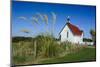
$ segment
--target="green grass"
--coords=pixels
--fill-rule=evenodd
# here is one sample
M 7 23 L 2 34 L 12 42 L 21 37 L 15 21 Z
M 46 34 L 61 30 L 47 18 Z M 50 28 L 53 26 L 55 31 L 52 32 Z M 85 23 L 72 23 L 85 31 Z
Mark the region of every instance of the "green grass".
M 87 61 L 95 61 L 96 59 L 96 49 L 94 48 L 83 48 L 83 49 L 75 53 L 73 53 L 66 55 L 63 57 L 54 58 L 46 60 L 41 61 L 38 63 L 42 64 L 51 63 L 56 63 L 69 62 L 74 62 Z
M 29 40 L 31 41 L 25 41 L 13 42 L 12 49 L 13 59 L 12 57 L 13 63 L 13 64 L 18 65 L 35 64 L 39 64 L 54 63 L 69 62 L 87 61 L 92 61 L 96 59 L 95 52 L 96 52 L 94 47 L 92 46 L 85 46 L 87 45 L 83 46 L 78 44 L 73 44 L 69 42 L 66 42 L 58 44 L 56 40 L 53 37 L 49 36 L 39 36 L 35 37 L 36 38 Z
M 12 49 L 13 54 L 12 52 L 13 56 L 13 64 L 33 64 L 37 63 L 36 60 L 39 59 L 45 58 L 49 58 L 57 56 L 59 56 L 61 52 L 62 53 L 64 51 L 63 47 L 62 47 L 55 41 L 53 37 L 49 36 L 38 36 L 33 39 L 30 40 L 32 41 L 25 41 L 13 42 Z

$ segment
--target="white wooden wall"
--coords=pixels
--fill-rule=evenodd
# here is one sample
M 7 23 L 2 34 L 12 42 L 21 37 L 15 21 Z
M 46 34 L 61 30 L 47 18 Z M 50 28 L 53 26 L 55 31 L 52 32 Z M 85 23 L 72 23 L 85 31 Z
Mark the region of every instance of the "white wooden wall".
M 65 27 L 60 34 L 61 36 L 61 42 L 68 41 L 72 42 L 73 43 L 78 43 L 82 44 L 83 42 L 83 33 L 82 36 L 74 36 L 72 32 L 67 25 Z M 68 39 L 67 36 L 67 30 L 68 32 Z

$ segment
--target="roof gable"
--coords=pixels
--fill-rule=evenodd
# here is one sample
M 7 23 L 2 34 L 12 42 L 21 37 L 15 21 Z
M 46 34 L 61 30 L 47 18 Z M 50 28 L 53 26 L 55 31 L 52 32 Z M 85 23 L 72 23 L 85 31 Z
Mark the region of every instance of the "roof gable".
M 84 31 L 81 30 L 76 26 L 70 23 L 67 23 L 67 25 L 74 35 L 82 35 L 82 32 Z
M 82 30 L 81 30 L 76 26 L 70 23 L 66 23 L 60 32 L 60 34 L 65 27 L 67 25 L 69 29 L 70 29 L 74 36 L 75 35 L 81 36 L 83 32 Z

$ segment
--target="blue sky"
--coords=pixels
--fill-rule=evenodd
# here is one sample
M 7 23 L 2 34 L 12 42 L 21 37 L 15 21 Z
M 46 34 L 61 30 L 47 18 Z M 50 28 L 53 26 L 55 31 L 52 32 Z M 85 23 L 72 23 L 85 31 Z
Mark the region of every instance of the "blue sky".
M 90 38 L 91 37 L 89 32 L 90 32 L 91 29 L 95 29 L 95 25 L 96 21 L 95 22 L 96 17 L 95 19 L 96 15 L 95 17 L 96 7 L 94 6 L 83 6 L 79 5 L 63 4 L 54 4 L 46 3 L 30 2 L 25 2 L 13 1 L 12 4 L 12 35 L 15 36 L 35 36 L 41 33 L 46 32 L 47 28 L 49 32 L 52 30 L 52 16 L 51 12 L 54 12 L 56 15 L 56 22 L 54 28 L 55 26 L 54 31 L 55 38 L 56 37 L 60 36 L 58 35 L 61 30 L 67 21 L 67 16 L 70 16 L 70 19 L 71 23 L 77 26 L 82 30 L 84 31 L 84 37 Z M 44 14 L 46 14 L 48 17 L 48 25 L 47 25 L 40 19 L 38 20 L 38 24 L 32 24 L 32 17 L 36 15 L 37 13 Z M 32 32 L 30 33 L 32 34 L 26 34 L 20 31 L 23 29 L 27 29 Z

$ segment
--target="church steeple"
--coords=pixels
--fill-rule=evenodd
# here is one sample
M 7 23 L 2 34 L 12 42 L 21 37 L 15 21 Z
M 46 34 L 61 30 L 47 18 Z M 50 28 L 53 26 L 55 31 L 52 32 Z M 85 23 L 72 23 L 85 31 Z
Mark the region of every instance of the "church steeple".
M 71 17 L 67 16 L 67 23 L 70 23 L 70 18 Z

